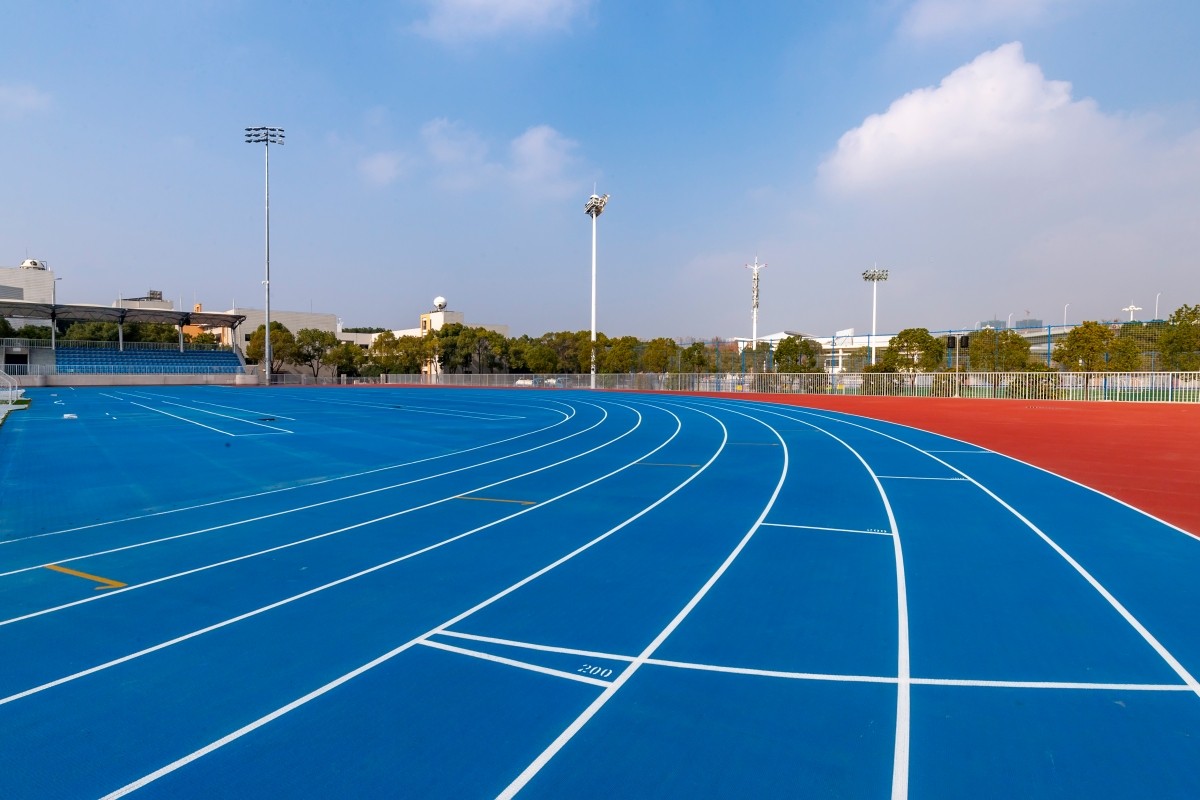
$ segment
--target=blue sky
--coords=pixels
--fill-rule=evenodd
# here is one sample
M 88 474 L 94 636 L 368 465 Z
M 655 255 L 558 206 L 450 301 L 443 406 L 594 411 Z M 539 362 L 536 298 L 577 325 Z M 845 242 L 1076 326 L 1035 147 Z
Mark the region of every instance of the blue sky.
M 1143 320 L 1200 300 L 1200 54 L 1200 5 L 1192 0 L 848 0 L 838 3 L 585 0 L 425 0 L 343 3 L 203 2 L 3 3 L 0 11 L 8 51 L 0 81 L 0 266 L 41 257 L 60 275 L 59 301 L 106 304 L 156 288 L 175 301 L 216 310 L 262 306 L 263 148 L 241 141 L 246 125 L 282 126 L 288 143 L 271 151 L 272 307 L 335 313 L 348 325 L 411 326 L 440 293 L 472 323 L 507 323 L 515 334 L 589 327 L 591 230 L 582 206 L 594 187 L 612 197 L 599 223 L 598 327 L 610 335 L 726 337 L 750 335 L 750 261 L 765 260 L 758 331 L 870 329 L 871 296 L 860 272 L 876 264 L 892 273 L 879 292 L 878 329 L 970 327 L 992 317 L 1063 319 L 1110 319 L 1132 303 Z

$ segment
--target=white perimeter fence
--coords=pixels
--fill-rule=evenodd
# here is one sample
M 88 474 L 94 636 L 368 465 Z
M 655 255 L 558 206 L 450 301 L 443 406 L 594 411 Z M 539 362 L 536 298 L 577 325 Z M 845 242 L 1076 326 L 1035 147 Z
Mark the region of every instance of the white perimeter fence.
M 856 396 L 999 398 L 1046 400 L 1161 402 L 1200 403 L 1200 372 L 1026 372 L 1012 373 L 941 372 L 935 373 L 791 374 L 706 374 L 672 373 L 596 374 L 595 388 L 609 390 L 676 391 L 731 393 L 809 394 Z M 418 375 L 396 374 L 370 378 L 317 378 L 296 374 L 272 375 L 276 385 L 363 384 L 584 389 L 591 387 L 590 374 L 523 375 L 516 374 Z

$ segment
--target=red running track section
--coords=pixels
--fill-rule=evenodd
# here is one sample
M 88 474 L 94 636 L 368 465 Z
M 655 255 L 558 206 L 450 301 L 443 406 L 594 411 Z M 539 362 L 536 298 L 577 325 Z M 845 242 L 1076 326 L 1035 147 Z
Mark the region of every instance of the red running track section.
M 1025 461 L 1090 486 L 1200 536 L 1200 405 L 932 398 L 848 397 L 810 395 L 745 394 L 743 398 L 839 411 L 912 426 L 960 439 Z

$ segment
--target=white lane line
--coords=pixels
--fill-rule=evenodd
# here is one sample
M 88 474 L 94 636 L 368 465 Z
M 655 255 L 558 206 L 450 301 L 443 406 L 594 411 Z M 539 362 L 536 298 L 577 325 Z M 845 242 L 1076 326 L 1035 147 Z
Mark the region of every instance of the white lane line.
M 40 538 L 124 523 L 243 501 L 367 476 L 452 457 L 495 446 L 542 433 L 564 424 L 576 416 L 575 408 L 567 404 L 551 402 L 566 407 L 570 413 L 555 409 L 545 409 L 564 416 L 558 422 L 531 431 L 484 444 L 427 457 L 301 484 L 274 489 L 168 510 L 137 515 L 0 541 L 0 545 L 9 544 Z
M 782 449 L 783 461 L 779 479 L 768 501 L 763 508 L 758 518 L 718 568 L 688 602 L 648 645 L 580 715 L 499 794 L 498 798 L 512 798 L 527 785 L 628 681 L 690 614 L 742 552 L 768 515 L 783 487 L 788 472 L 788 447 L 782 436 L 768 424 L 738 411 L 731 411 L 765 426 L 776 436 Z
M 427 639 L 422 639 L 417 644 L 475 658 L 552 676 L 603 687 L 609 686 L 611 682 L 579 674 L 563 671 L 482 652 L 454 646 Z
M 938 481 L 963 481 L 966 479 L 959 477 L 940 477 L 918 476 L 892 475 L 879 475 L 879 479 L 900 480 L 915 480 Z
M 236 434 L 226 431 L 177 415 L 136 402 L 128 401 L 132 405 L 188 423 L 231 437 L 236 437 Z
M 463 612 L 371 661 L 215 741 L 128 784 L 105 796 L 102 800 L 109 800 L 124 796 L 178 769 L 191 763 L 300 707 L 413 647 L 419 642 L 439 633 L 514 592 L 613 535 L 663 503 L 693 481 L 712 464 L 725 448 L 728 436 L 724 425 L 713 416 L 699 409 L 694 411 L 714 419 L 722 429 L 722 440 L 720 446 L 704 466 L 657 500 L 626 520 L 571 552 Z M 661 449 L 677 436 L 681 428 L 681 422 L 676 418 L 678 425 L 674 434 L 655 450 Z M 632 463 L 614 471 L 610 476 L 630 467 Z M 658 406 L 651 406 L 674 416 L 671 412 Z M 512 516 L 528 513 L 526 508 Z
M 259 416 L 271 416 L 281 420 L 292 421 L 298 421 L 294 418 L 271 412 L 264 412 L 227 405 L 198 400 L 193 400 L 189 399 L 189 402 L 201 405 L 205 405 L 232 410 L 238 411 Z M 145 395 L 146 399 L 153 399 L 162 400 L 167 397 L 173 400 L 178 400 L 178 396 L 163 394 Z
M 992 455 L 997 454 L 992 451 L 985 449 L 976 448 L 974 449 L 946 450 L 926 450 L 923 452 L 932 453 L 955 454 L 985 454 Z M 915 428 L 912 430 L 921 430 Z
M 866 534 L 886 536 L 890 536 L 894 535 L 890 531 L 878 530 L 848 529 L 840 528 L 777 523 L 763 523 L 763 526 L 822 531 L 850 533 L 855 534 Z
M 539 446 L 447 471 L 377 488 L 266 514 L 209 527 L 123 546 L 31 566 L 0 572 L 0 578 L 43 568 L 51 563 L 62 564 L 180 539 L 262 521 L 341 502 L 345 502 L 454 474 L 519 456 L 559 443 L 580 435 L 598 427 L 608 418 L 605 410 L 603 416 L 589 427 Z M 492 487 L 517 478 L 509 478 L 504 481 L 468 490 L 475 491 Z M 407 513 L 429 506 L 428 504 L 411 507 L 398 513 Z M 327 533 L 297 542 L 302 543 L 331 534 Z M 445 502 L 456 498 L 456 495 L 436 502 Z M 380 521 L 391 517 L 382 517 L 368 522 Z M 358 526 L 350 526 L 333 533 L 351 529 Z M 576 458 L 591 452 L 587 451 L 576 456 Z M 0 625 L 7 624 L 6 621 L 0 621 Z M 636 429 L 636 426 L 623 436 Z M 640 420 L 640 414 L 635 412 Z
M 99 595 L 92 596 L 0 621 L 0 627 L 128 592 L 293 547 L 374 524 L 457 499 L 457 493 L 452 495 L 375 518 L 280 545 L 143 582 L 137 583 Z M 637 421 L 633 427 L 618 436 L 591 449 L 554 463 L 486 485 L 472 488 L 469 492 L 480 491 L 547 470 L 577 459 L 608 446 L 633 433 L 641 424 L 641 414 L 630 407 L 615 403 L 613 404 L 632 410 L 637 417 Z M 233 523 L 208 529 L 182 534 L 153 541 L 109 550 L 95 555 L 102 555 L 202 533 L 243 523 Z M 41 568 L 45 565 L 0 573 L 0 577 Z M 250 522 L 292 513 L 295 509 L 262 516 Z M 59 564 L 80 560 L 91 556 L 82 556 L 53 562 Z M 524 511 L 535 510 L 546 503 L 526 507 Z M 331 500 L 316 504 L 312 507 L 341 501 Z M 462 471 L 471 467 L 464 467 L 444 474 Z M 423 478 L 408 482 L 417 483 L 427 479 Z M 363 494 L 371 494 L 382 490 L 372 490 Z M 586 429 L 563 439 L 583 433 Z M 496 460 L 512 457 L 506 456 Z
M 886 512 L 893 543 L 897 591 L 897 701 L 891 800 L 905 800 L 908 794 L 911 718 L 911 666 L 906 582 L 902 547 L 893 510 L 886 492 L 879 478 L 864 457 L 847 442 L 829 431 L 802 418 L 760 407 L 761 412 L 812 427 L 841 444 L 862 464 L 875 486 Z M 833 418 L 817 414 L 805 414 L 828 420 Z M 804 411 L 789 407 L 789 411 Z
M 286 433 L 293 433 L 293 431 L 270 425 L 260 421 L 247 419 L 204 409 L 197 408 L 187 405 L 170 401 L 162 400 L 161 402 L 167 405 L 186 409 L 226 419 L 230 419 L 245 424 L 252 425 Z
M 1089 572 L 1039 527 L 992 491 L 967 473 L 929 452 L 899 438 L 851 421 L 839 420 L 819 414 L 811 414 L 826 419 L 834 419 L 848 425 L 859 428 L 900 443 L 928 457 L 954 471 L 982 491 L 1019 520 L 1063 559 L 1119 614 L 1190 688 L 1200 698 L 1200 683 L 1134 615 L 1130 612 Z
M 1185 684 L 1109 683 L 1070 681 L 1016 681 L 971 679 L 923 678 L 913 677 L 909 681 L 915 685 L 962 687 L 1068 690 L 1157 691 L 1168 692 L 1191 692 L 1190 687 Z M 650 658 L 645 664 L 660 667 L 785 679 L 837 682 L 896 684 L 897 677 L 830 673 L 816 673 L 727 666 Z M 442 630 L 439 635 L 530 650 L 631 663 L 636 657 L 628 655 L 556 646 Z
M 0 705 L 10 702 L 135 659 L 258 615 L 298 600 L 324 591 L 421 555 L 528 513 L 538 508 L 572 495 L 634 466 L 637 461 L 631 461 L 618 469 L 565 492 L 534 507 L 526 508 L 473 529 L 308 590 L 141 650 L 32 688 L 0 700 Z M 676 419 L 676 431 L 650 452 L 655 452 L 667 446 L 680 432 L 682 424 L 678 417 L 666 409 L 660 409 Z M 568 558 L 588 548 L 625 525 L 627 521 L 572 553 Z M 535 574 L 540 575 L 562 562 L 565 558 Z M 465 616 L 460 616 L 445 624 L 454 624 Z M 442 633 L 440 627 L 427 634 Z
M 605 659 L 627 662 L 633 661 L 635 657 L 625 655 L 547 645 L 457 632 L 443 629 L 439 631 L 438 635 L 485 643 L 489 643 L 517 648 L 571 655 L 590 658 Z

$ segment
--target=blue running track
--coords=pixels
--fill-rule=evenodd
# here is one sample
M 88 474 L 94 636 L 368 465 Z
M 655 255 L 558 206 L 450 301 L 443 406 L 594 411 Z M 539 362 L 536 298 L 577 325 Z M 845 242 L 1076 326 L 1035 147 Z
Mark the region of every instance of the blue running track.
M 1200 789 L 1200 540 L 1109 497 L 1006 456 L 919 430 L 844 414 L 712 397 L 506 390 L 101 387 L 29 390 L 33 406 L 9 415 L 0 434 L 0 798 L 501 797 L 560 798 L 1197 798 Z

